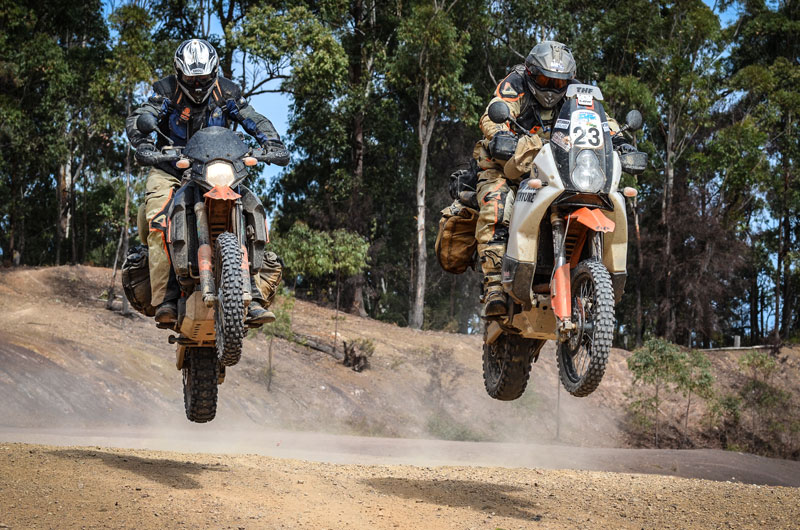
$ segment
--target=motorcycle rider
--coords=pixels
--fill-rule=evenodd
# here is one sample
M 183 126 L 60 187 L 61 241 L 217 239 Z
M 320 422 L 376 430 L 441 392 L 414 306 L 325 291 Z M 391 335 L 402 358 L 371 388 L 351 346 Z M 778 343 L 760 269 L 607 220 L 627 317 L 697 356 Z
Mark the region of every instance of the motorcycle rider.
M 126 119 L 126 134 L 137 153 L 159 149 L 168 143 L 160 134 L 156 144 L 137 128 L 137 119 L 141 114 L 150 113 L 158 119 L 160 133 L 171 139 L 176 146 L 184 146 L 193 134 L 204 127 L 217 126 L 227 127 L 233 122 L 241 125 L 265 150 L 285 148 L 273 126 L 267 118 L 256 112 L 242 96 L 240 87 L 232 81 L 218 75 L 219 59 L 216 51 L 207 41 L 200 39 L 189 39 L 180 44 L 174 55 L 175 74 L 167 76 L 153 84 L 154 94 Z M 174 323 L 177 318 L 177 301 L 180 291 L 168 258 L 163 233 L 157 227 L 163 223 L 167 213 L 166 208 L 175 189 L 179 188 L 181 171 L 170 162 L 151 168 L 147 179 L 144 209 L 140 212 L 140 225 L 147 223 L 146 237 L 149 254 L 149 266 L 151 289 L 151 304 L 156 307 L 155 320 L 160 323 Z M 248 307 L 247 324 L 260 324 L 274 320 L 274 314 L 268 309 L 281 278 L 281 266 L 276 255 L 265 251 L 264 264 L 260 273 L 251 277 L 252 300 Z
M 480 210 L 476 228 L 479 258 L 484 276 L 483 317 L 496 318 L 507 313 L 507 296 L 501 285 L 501 267 L 508 240 L 511 209 L 516 191 L 523 177 L 518 168 L 512 170 L 506 160 L 494 158 L 490 153 L 496 154 L 494 147 L 500 140 L 519 137 L 516 154 L 523 148 L 531 162 L 543 145 L 543 141 L 548 141 L 569 84 L 576 83 L 576 64 L 571 52 L 564 44 L 554 41 L 543 41 L 534 46 L 522 64 L 516 66 L 498 85 L 490 104 L 500 100 L 508 106 L 511 118 L 515 118 L 518 124 L 535 136 L 531 137 L 523 136 L 515 124 L 496 124 L 488 116 L 488 106 L 479 123 L 484 138 L 475 145 L 473 155 L 479 168 L 477 188 L 477 197 Z M 620 129 L 615 120 L 608 118 L 612 136 Z

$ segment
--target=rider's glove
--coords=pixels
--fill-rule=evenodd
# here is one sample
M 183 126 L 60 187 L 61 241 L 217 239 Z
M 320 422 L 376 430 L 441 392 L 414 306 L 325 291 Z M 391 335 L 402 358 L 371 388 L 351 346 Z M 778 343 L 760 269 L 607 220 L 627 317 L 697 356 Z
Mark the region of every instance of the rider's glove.
M 621 153 L 637 152 L 637 149 L 632 145 L 628 143 L 621 143 L 617 145 L 616 146 L 616 147 L 619 151 Z
M 495 133 L 489 143 L 488 148 L 489 153 L 492 158 L 502 161 L 507 161 L 514 155 L 518 140 L 517 136 L 509 131 L 503 130 Z
M 152 143 L 148 142 L 142 142 L 137 146 L 135 153 L 135 160 L 139 163 L 143 165 L 149 165 L 148 163 L 153 155 L 156 151 L 156 147 Z
M 267 139 L 261 142 L 262 148 L 267 151 L 279 149 L 286 149 L 284 143 L 278 139 Z

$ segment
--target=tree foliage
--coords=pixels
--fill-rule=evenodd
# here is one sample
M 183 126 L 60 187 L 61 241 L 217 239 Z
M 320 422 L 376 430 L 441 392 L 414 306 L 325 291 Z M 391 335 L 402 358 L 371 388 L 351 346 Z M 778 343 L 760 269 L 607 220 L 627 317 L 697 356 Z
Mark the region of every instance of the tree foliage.
M 567 42 L 576 57 L 579 80 L 600 85 L 610 114 L 620 119 L 631 107 L 641 109 L 646 123 L 635 142 L 651 156 L 648 170 L 637 178 L 623 177 L 641 193 L 629 206 L 628 291 L 617 308 L 617 343 L 638 345 L 652 333 L 690 348 L 719 345 L 740 334 L 745 344 L 792 340 L 800 327 L 799 217 L 800 9 L 796 2 L 755 0 L 721 2 L 731 19 L 700 0 L 636 0 L 612 3 L 454 0 L 375 1 L 127 0 L 108 12 L 98 0 L 70 2 L 8 0 L 0 8 L 0 205 L 0 247 L 4 264 L 114 263 L 121 231 L 128 234 L 144 180 L 135 165 L 130 168 L 121 124 L 128 110 L 147 96 L 149 82 L 171 71 L 171 56 L 179 40 L 195 36 L 207 38 L 219 49 L 222 73 L 238 82 L 247 96 L 278 90 L 291 97 L 288 140 L 294 160 L 270 188 L 268 206 L 276 214 L 277 244 L 292 276 L 305 288 L 300 295 L 323 299 L 340 286 L 343 308 L 404 325 L 479 332 L 479 274 L 453 276 L 441 271 L 431 253 L 438 211 L 448 202 L 447 175 L 469 162 L 474 142 L 481 136 L 475 123 L 499 81 L 539 39 Z M 351 253 L 338 252 L 339 259 L 308 256 L 324 247 L 311 230 L 333 235 L 338 229 L 357 235 L 363 246 L 350 241 Z M 280 241 L 293 230 L 314 236 L 293 249 Z M 344 265 L 356 253 L 359 267 Z

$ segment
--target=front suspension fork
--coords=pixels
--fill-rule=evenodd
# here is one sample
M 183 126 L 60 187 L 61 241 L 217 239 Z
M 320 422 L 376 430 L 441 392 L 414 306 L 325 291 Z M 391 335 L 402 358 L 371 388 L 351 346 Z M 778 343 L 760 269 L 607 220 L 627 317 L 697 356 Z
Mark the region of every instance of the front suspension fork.
M 572 310 L 571 305 L 570 267 L 565 254 L 565 235 L 566 231 L 565 220 L 554 210 L 550 218 L 553 231 L 554 259 L 554 271 L 550 286 L 551 294 L 551 304 L 557 319 L 557 334 L 561 342 L 567 340 L 569 333 L 575 326 L 571 319 Z
M 212 251 L 210 243 L 210 237 L 207 212 L 204 201 L 197 201 L 194 205 L 194 209 L 196 218 L 198 242 L 198 265 L 200 282 L 202 297 L 204 302 L 207 307 L 213 307 L 216 301 L 216 290 L 212 270 Z

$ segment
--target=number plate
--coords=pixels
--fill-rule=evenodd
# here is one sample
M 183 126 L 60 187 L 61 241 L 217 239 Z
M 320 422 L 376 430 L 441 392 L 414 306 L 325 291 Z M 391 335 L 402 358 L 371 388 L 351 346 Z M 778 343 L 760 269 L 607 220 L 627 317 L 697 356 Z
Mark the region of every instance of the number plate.
M 603 139 L 604 135 L 599 115 L 592 111 L 580 109 L 571 114 L 570 139 L 572 145 L 578 148 L 584 148 L 597 149 L 603 146 Z

